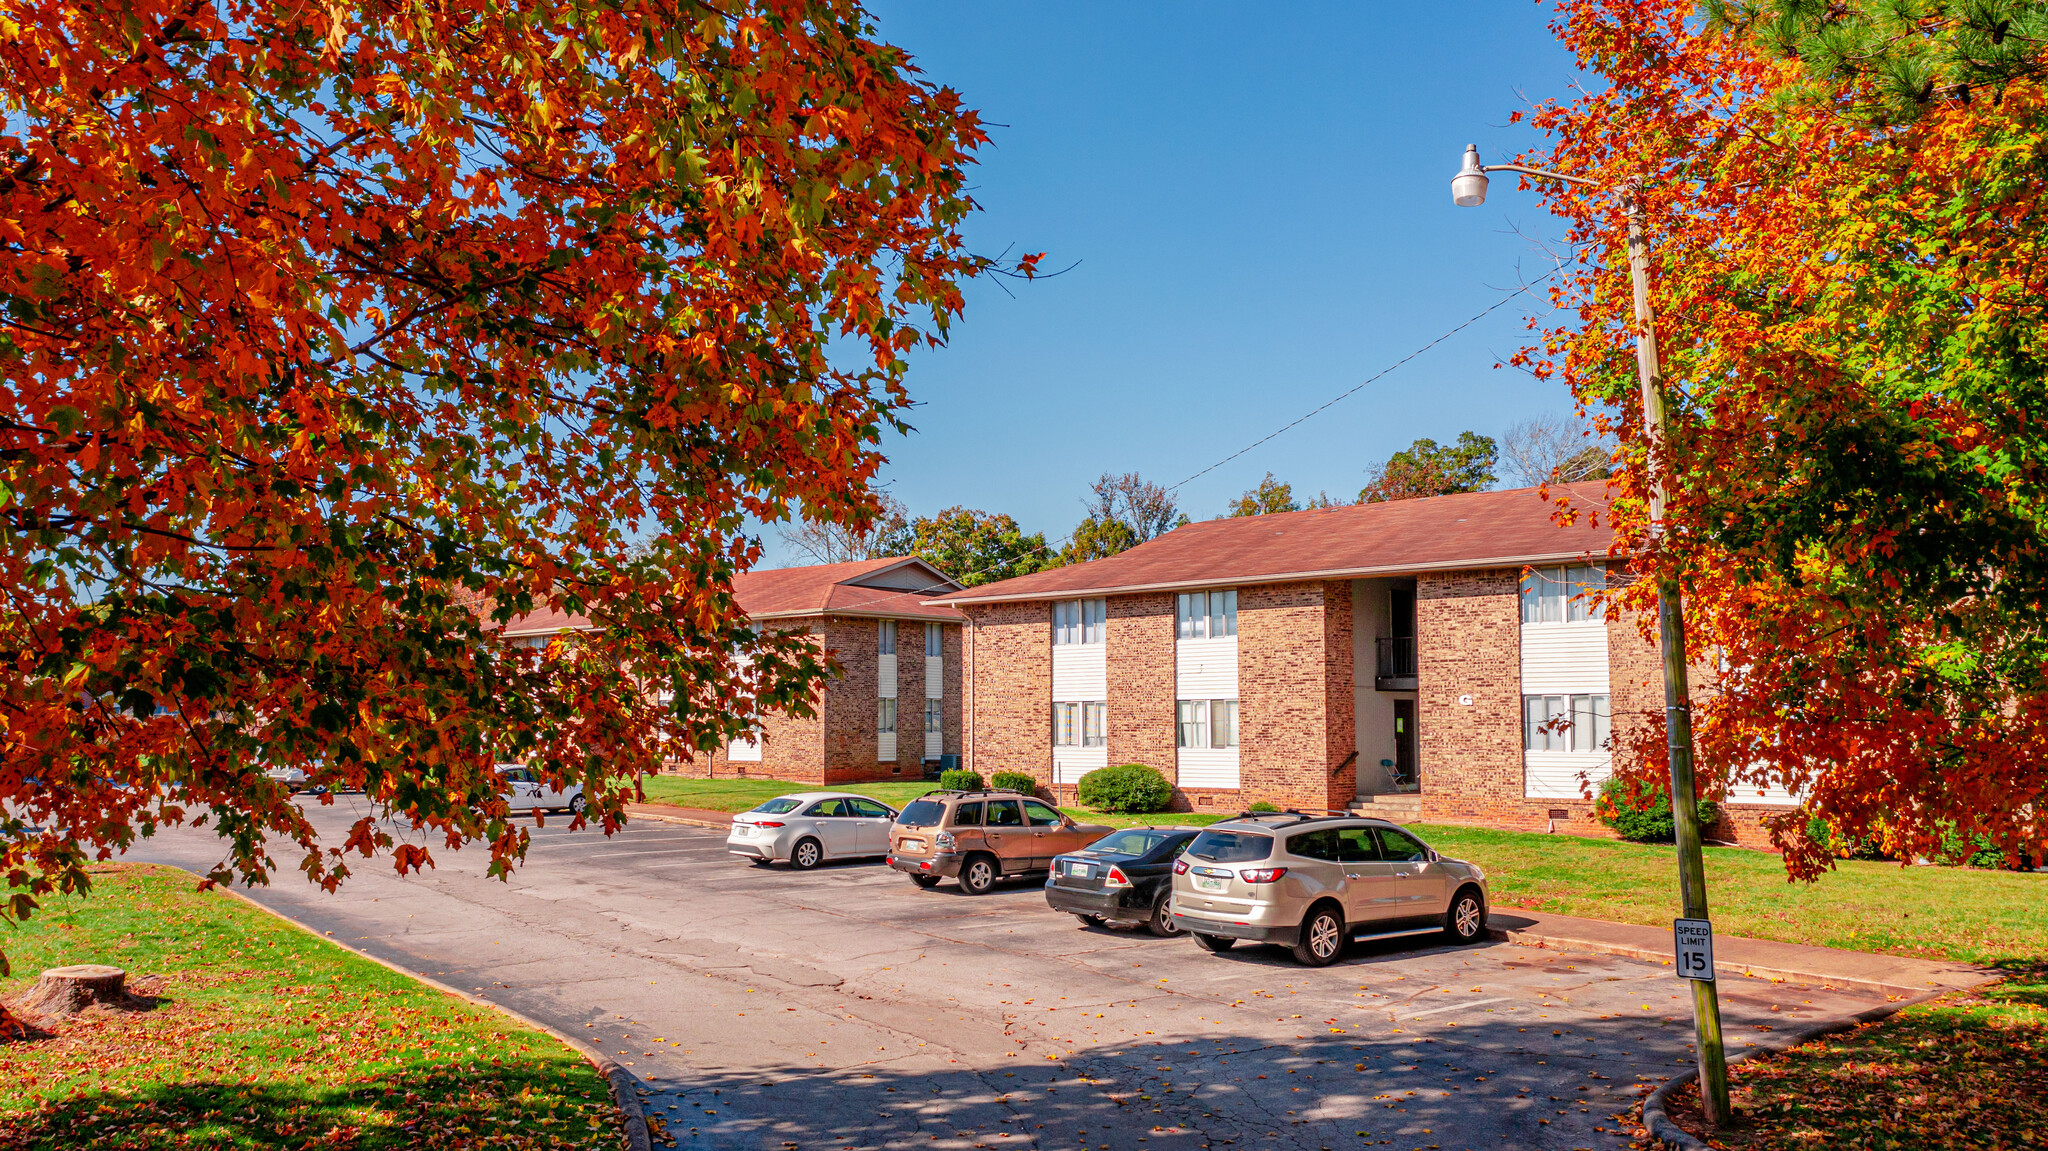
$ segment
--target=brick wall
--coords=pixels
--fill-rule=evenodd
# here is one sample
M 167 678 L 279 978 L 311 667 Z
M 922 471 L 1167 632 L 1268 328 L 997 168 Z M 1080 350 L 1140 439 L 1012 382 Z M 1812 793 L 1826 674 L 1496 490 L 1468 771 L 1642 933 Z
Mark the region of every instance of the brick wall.
M 964 746 L 963 733 L 965 690 L 964 627 L 948 623 L 944 628 L 942 651 L 944 666 L 943 704 L 942 708 L 943 750 L 945 754 L 962 755 Z
M 1518 569 L 1425 574 L 1417 579 L 1418 737 L 1422 808 L 1425 819 L 1521 826 L 1532 805 L 1523 798 Z M 1545 807 L 1566 805 L 1539 800 Z
M 966 659 L 975 706 L 967 726 L 967 756 L 964 766 L 988 778 L 998 771 L 1026 771 L 1047 785 L 1051 779 L 1051 609 L 1047 600 L 1016 603 L 962 605 L 976 623 L 967 630 Z
M 768 778 L 810 783 L 821 783 L 825 741 L 825 723 L 822 713 L 801 719 L 784 713 L 772 713 L 763 717 L 762 752 L 760 761 L 731 761 L 723 747 L 710 754 L 695 753 L 691 761 L 680 764 L 680 774 L 700 778 Z
M 1107 752 L 1109 764 L 1142 763 L 1160 770 L 1171 782 L 1176 775 L 1176 629 L 1174 596 L 1170 593 L 1151 593 L 1107 598 L 1106 606 L 1106 658 L 1108 715 Z
M 1245 587 L 1238 589 L 1238 644 L 1240 715 L 1240 792 L 1245 801 L 1269 800 L 1283 807 L 1326 808 L 1349 802 L 1350 791 L 1338 799 L 1335 792 L 1350 786 L 1337 771 L 1353 751 L 1351 612 L 1349 583 L 1289 583 Z
M 915 778 L 921 777 L 924 745 L 925 640 L 922 622 L 903 621 L 898 624 L 897 661 L 898 720 L 897 724 L 896 757 L 888 766 L 895 770 L 887 778 Z

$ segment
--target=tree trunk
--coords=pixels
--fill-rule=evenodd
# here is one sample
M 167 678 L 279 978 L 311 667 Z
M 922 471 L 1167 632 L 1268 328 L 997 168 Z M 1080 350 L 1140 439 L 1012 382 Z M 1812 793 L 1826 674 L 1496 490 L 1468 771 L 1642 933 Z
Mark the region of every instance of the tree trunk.
M 19 1009 L 46 1016 L 72 1016 L 97 1002 L 118 1007 L 126 1002 L 124 969 L 107 965 L 85 964 L 54 968 L 43 971 L 38 981 L 16 1004 Z

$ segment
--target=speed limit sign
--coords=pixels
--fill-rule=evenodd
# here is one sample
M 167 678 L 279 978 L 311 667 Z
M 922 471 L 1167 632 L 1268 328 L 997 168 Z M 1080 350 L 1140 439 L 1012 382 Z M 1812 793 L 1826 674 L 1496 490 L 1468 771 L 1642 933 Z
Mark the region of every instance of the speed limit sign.
M 1711 982 L 1715 980 L 1711 923 L 1707 919 L 1674 919 L 1674 934 L 1677 974 L 1683 978 Z

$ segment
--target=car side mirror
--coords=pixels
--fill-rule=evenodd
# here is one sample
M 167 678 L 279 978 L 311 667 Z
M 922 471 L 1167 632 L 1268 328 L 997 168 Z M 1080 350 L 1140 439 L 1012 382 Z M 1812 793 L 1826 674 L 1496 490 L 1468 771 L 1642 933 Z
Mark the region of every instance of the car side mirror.
M 1441 858 L 1439 854 L 1434 849 L 1427 851 L 1427 860 L 1433 863 L 1440 862 Z

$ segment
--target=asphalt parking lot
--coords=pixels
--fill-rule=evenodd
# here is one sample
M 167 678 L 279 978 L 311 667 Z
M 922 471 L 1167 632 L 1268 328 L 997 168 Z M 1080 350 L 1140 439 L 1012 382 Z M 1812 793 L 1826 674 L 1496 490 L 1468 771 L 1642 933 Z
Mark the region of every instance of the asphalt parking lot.
M 1047 908 L 1037 884 L 1006 885 L 977 899 L 948 884 L 927 892 L 877 863 L 830 864 L 810 873 L 755 867 L 726 854 L 722 832 L 643 820 L 611 839 L 552 818 L 509 883 L 484 878 L 484 852 L 435 850 L 435 870 L 401 880 L 380 859 L 330 896 L 286 873 L 253 894 L 265 904 L 358 949 L 505 1005 L 607 1051 L 642 1078 L 678 1147 L 780 1150 L 823 1148 L 1592 1148 L 1625 1146 L 1636 1098 L 1691 1063 L 1689 1001 L 1669 968 L 1623 958 L 1553 953 L 1499 942 L 1458 949 L 1414 939 L 1356 946 L 1334 967 L 1304 970 L 1279 949 L 1246 946 L 1211 956 L 1188 940 L 1083 926 Z M 1874 997 L 1723 975 L 1721 1000 L 1732 1047 L 1873 1005 Z M 178 830 L 145 841 L 126 857 L 203 868 L 221 854 L 210 831 Z M 340 797 L 333 808 L 310 808 L 324 831 L 344 827 L 359 797 Z

